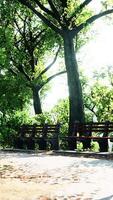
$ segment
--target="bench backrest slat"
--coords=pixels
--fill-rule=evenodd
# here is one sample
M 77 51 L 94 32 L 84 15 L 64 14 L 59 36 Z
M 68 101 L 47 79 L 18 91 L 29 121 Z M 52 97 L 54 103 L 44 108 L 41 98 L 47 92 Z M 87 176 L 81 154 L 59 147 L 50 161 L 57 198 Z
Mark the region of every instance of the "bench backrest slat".
M 19 131 L 19 136 L 22 137 L 53 137 L 57 135 L 58 137 L 60 129 L 60 124 L 50 125 L 51 124 L 37 125 L 33 124 L 35 125 L 24 125 L 20 126 Z
M 109 135 L 108 134 L 111 132 L 113 132 L 113 122 L 94 122 L 90 123 L 76 123 L 74 124 L 73 133 L 73 137 L 75 134 L 76 136 L 78 132 L 80 135 L 90 135 L 91 137 L 91 133 L 93 136 L 93 133 L 97 133 L 99 134 L 103 133 L 104 138 L 105 137 Z

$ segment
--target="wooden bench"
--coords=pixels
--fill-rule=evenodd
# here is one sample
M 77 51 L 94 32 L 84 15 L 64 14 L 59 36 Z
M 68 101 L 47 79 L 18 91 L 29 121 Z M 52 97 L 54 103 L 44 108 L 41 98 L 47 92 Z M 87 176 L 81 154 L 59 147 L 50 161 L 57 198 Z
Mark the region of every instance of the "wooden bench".
M 35 124 L 33 125 L 29 125 L 23 124 L 23 125 L 19 127 L 18 135 L 14 142 L 14 147 L 20 149 L 27 149 L 34 150 L 38 144 L 38 148 L 41 150 L 47 150 L 48 148 L 49 145 L 50 147 L 50 149 L 53 150 L 58 150 L 59 148 L 59 142 L 58 140 L 60 128 L 60 124 L 51 125 L 49 124 L 39 125 Z
M 113 141 L 113 137 L 110 135 L 113 134 L 113 122 L 105 121 L 107 122 L 97 122 L 81 123 L 75 122 L 73 128 L 73 134 L 69 138 L 70 141 L 74 140 L 72 144 L 73 147 L 71 148 L 75 148 L 76 146 L 76 142 L 79 141 L 83 143 L 83 149 L 90 149 L 91 147 L 91 141 L 97 141 L 99 144 L 100 152 L 107 152 L 108 150 L 108 140 L 109 138 L 112 142 Z
M 73 125 L 73 131 L 71 135 L 67 136 L 60 136 L 60 140 L 64 142 L 65 144 L 68 143 L 68 148 L 69 150 L 73 150 L 77 149 L 77 144 L 78 142 L 82 142 L 84 151 L 86 149 L 91 149 L 91 142 L 94 141 L 98 142 L 99 146 L 99 151 L 102 152 L 107 152 L 108 150 L 108 138 L 112 143 L 113 141 L 113 122 L 105 121 L 107 122 L 93 122 L 83 123 L 75 122 Z

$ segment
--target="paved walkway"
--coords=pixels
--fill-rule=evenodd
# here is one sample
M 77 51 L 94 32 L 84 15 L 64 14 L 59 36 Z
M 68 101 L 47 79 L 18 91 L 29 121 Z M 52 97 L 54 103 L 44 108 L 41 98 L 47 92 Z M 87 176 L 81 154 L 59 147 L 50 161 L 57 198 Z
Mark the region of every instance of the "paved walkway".
M 45 200 L 50 199 L 55 200 L 88 200 L 92 199 L 97 200 L 113 200 L 113 160 L 100 159 L 79 157 L 71 156 L 71 154 L 67 156 L 58 155 L 46 153 L 29 153 L 31 154 L 20 152 L 15 153 L 11 152 L 2 152 L 1 150 L 0 155 L 0 200 L 38 200 L 40 199 Z

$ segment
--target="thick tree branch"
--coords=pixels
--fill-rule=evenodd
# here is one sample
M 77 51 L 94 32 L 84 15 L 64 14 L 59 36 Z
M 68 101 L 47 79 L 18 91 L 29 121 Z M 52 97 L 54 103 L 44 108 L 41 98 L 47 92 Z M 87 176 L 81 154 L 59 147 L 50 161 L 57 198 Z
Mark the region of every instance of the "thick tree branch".
M 19 64 L 18 66 L 18 70 L 24 75 L 29 82 L 31 82 L 31 80 L 27 73 L 24 71 L 24 69 L 23 65 Z
M 109 14 L 113 13 L 113 9 L 109 9 L 109 10 L 104 11 L 91 17 L 88 19 L 83 23 L 77 27 L 77 30 L 76 28 L 74 29 L 78 32 L 82 30 L 82 29 L 88 25 L 89 25 L 98 19 Z
M 41 72 L 37 78 L 38 79 L 45 73 L 49 70 L 56 61 L 58 54 L 61 48 L 61 47 L 60 45 L 53 60 L 45 69 Z
M 43 6 L 43 4 L 41 4 L 38 0 L 34 0 L 36 4 L 40 7 L 41 10 L 43 10 L 45 13 L 53 17 L 55 20 L 57 20 L 61 26 L 63 26 L 61 22 L 60 15 L 56 8 L 55 7 L 51 0 L 48 0 L 48 2 L 51 8 L 51 10 L 48 9 L 46 7 Z M 53 10 L 51 11 L 51 10 Z M 54 11 L 52 12 L 52 11 Z
M 89 105 L 85 104 L 85 107 L 90 111 L 97 117 L 98 117 L 95 111 L 94 112 L 95 105 L 91 108 Z
M 92 0 L 86 0 L 78 6 L 76 10 L 76 13 L 80 13 L 84 8 L 84 7 L 88 5 Z
M 49 15 L 56 19 L 54 13 L 50 10 L 47 8 L 42 5 L 44 4 L 41 4 L 38 0 L 34 0 L 34 1 L 40 8 L 42 10 Z
M 60 15 L 53 3 L 52 0 L 48 0 L 48 2 L 53 12 L 55 17 L 58 21 L 60 24 Z
M 73 14 L 68 20 L 68 22 L 71 21 L 75 16 L 76 18 L 76 15 L 80 13 L 84 8 L 84 7 L 88 5 L 92 0 L 86 0 L 78 6 L 75 10 Z
M 65 73 L 66 73 L 66 71 L 62 71 L 60 72 L 59 72 L 53 75 L 46 80 L 46 84 L 47 83 L 53 79 L 54 78 Z
M 56 8 L 55 7 L 51 0 L 48 0 L 48 2 L 51 8 L 51 10 L 50 10 L 43 6 L 43 4 L 41 4 L 38 0 L 34 0 L 35 2 L 40 8 L 42 10 L 47 14 L 51 16 L 56 20 L 60 23 L 59 24 L 63 27 L 63 24 L 61 22 L 60 15 Z
M 45 81 L 40 85 L 40 89 L 46 84 L 50 81 L 56 77 L 65 73 L 66 73 L 66 71 L 63 71 L 59 72 L 53 75 L 46 79 L 46 81 Z
M 48 26 L 57 33 L 61 35 L 62 35 L 62 30 L 58 28 L 52 23 L 43 15 L 34 8 L 31 4 L 32 3 L 30 3 L 26 0 L 18 0 L 20 3 L 26 6 L 34 13 Z

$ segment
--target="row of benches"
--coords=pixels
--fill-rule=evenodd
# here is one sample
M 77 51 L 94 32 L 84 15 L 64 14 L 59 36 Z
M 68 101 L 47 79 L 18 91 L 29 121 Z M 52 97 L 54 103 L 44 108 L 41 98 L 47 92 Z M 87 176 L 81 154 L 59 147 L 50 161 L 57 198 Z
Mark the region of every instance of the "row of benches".
M 51 124 L 37 125 L 38 124 L 31 125 L 27 125 L 25 124 L 19 127 L 18 135 L 15 139 L 14 142 L 14 146 L 15 148 L 24 149 L 33 149 L 33 151 L 36 147 L 37 144 L 40 151 L 41 150 L 46 150 L 49 144 L 50 148 L 50 149 L 57 150 L 59 149 L 59 138 L 58 140 L 60 129 L 60 124 L 50 125 Z
M 109 138 L 112 142 L 113 140 L 113 139 L 111 135 L 113 132 L 113 122 L 105 122 L 97 123 L 99 122 L 81 123 L 75 122 L 73 128 L 73 133 L 69 136 L 61 136 L 60 133 L 60 124 L 51 125 L 49 124 L 39 125 L 33 124 L 35 125 L 22 125 L 19 129 L 18 135 L 15 139 L 14 142 L 14 146 L 15 148 L 24 149 L 24 148 L 29 149 L 35 149 L 37 144 L 40 150 L 46 150 L 49 145 L 49 149 L 56 150 L 60 149 L 59 148 L 59 140 L 64 141 L 68 143 L 68 148 L 71 150 L 75 150 L 77 147 L 77 141 L 82 142 L 83 144 L 83 149 L 90 149 L 91 147 L 91 140 L 96 141 L 99 143 L 100 151 L 108 151 L 108 140 Z

